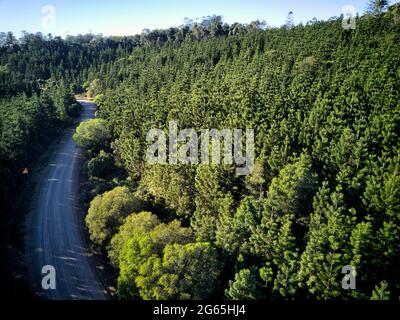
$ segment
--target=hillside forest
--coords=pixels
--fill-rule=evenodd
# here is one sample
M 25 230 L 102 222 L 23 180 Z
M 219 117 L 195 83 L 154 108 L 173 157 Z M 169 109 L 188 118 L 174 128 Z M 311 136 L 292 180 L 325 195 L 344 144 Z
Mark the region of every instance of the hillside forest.
M 343 29 L 341 17 L 295 25 L 289 20 L 283 27 L 273 28 L 260 21 L 244 24 L 226 24 L 220 16 L 205 17 L 201 22 L 188 21 L 180 27 L 163 30 L 145 30 L 142 34 L 129 37 L 106 37 L 90 34 L 62 38 L 49 35 L 23 33 L 18 40 L 13 33 L 0 33 L 0 193 L 2 221 L 8 218 L 15 202 L 27 183 L 22 171 L 31 167 L 46 147 L 80 116 L 81 107 L 76 100 L 77 94 L 93 97 L 97 106 L 96 119 L 79 125 L 74 136 L 75 142 L 85 150 L 85 180 L 81 186 L 87 212 L 85 220 L 93 249 L 107 257 L 114 273 L 118 299 L 128 299 L 337 300 L 399 300 L 400 293 L 400 5 L 392 5 L 357 17 L 355 29 Z M 237 176 L 234 165 L 194 164 L 161 165 L 146 162 L 147 133 L 155 127 L 167 132 L 171 121 L 176 121 L 181 129 L 253 128 L 255 133 L 255 162 L 251 175 Z M 345 265 L 356 271 L 356 288 L 348 291 L 342 287 Z

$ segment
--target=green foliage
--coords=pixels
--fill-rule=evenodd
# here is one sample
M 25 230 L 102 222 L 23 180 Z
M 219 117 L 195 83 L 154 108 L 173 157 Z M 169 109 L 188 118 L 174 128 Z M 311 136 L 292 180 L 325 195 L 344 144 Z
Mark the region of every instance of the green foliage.
M 80 114 L 82 110 L 82 106 L 78 103 L 76 103 L 69 105 L 67 108 L 67 113 L 70 117 L 75 118 L 77 118 Z
M 155 289 L 161 275 L 162 261 L 165 249 L 167 245 L 177 244 L 184 245 L 192 242 L 193 238 L 192 231 L 187 228 L 182 228 L 178 221 L 174 221 L 166 225 L 164 224 L 159 224 L 152 230 L 143 234 L 134 234 L 124 245 L 121 251 L 119 264 L 120 272 L 118 280 L 118 294 L 123 299 L 128 299 L 141 297 L 147 299 L 155 299 L 159 297 L 157 292 L 152 291 L 153 285 Z
M 108 256 L 115 267 L 119 267 L 119 256 L 125 242 L 131 238 L 135 236 L 139 236 L 151 231 L 160 223 L 159 219 L 153 214 L 149 212 L 139 212 L 141 213 L 129 215 L 125 220 L 123 224 L 119 229 L 118 233 L 113 236 L 111 240 L 108 252 Z
M 95 119 L 80 123 L 73 137 L 77 144 L 77 145 L 93 152 L 99 151 L 105 147 L 110 137 L 110 133 L 105 121 L 101 119 Z
M 90 35 L 54 39 L 26 34 L 18 40 L 11 34 L 0 34 L 0 155 L 1 191 L 4 199 L 17 190 L 19 173 L 40 145 L 45 145 L 60 123 L 69 123 L 76 109 L 70 90 L 96 95 L 98 120 L 81 125 L 75 136 L 78 144 L 90 149 L 89 172 L 98 192 L 120 183 L 129 186 L 157 216 L 146 213 L 135 215 L 137 199 L 126 192 L 115 204 L 103 205 L 106 194 L 95 199 L 88 216 L 93 241 L 107 247 L 110 258 L 120 268 L 118 291 L 122 298 L 170 299 L 222 297 L 224 291 L 229 298 L 307 299 L 369 299 L 374 290 L 374 297 L 398 298 L 400 291 L 400 209 L 399 178 L 400 70 L 399 5 L 387 6 L 387 1 L 373 1 L 370 14 L 358 17 L 356 30 L 343 30 L 341 18 L 294 25 L 291 15 L 283 28 L 270 28 L 258 21 L 245 25 L 223 23 L 220 16 L 207 17 L 201 22 L 186 21 L 182 27 L 150 31 L 132 37 L 106 38 Z M 198 132 L 205 128 L 255 128 L 255 169 L 249 177 L 236 177 L 233 167 L 206 165 L 152 166 L 145 162 L 146 136 L 150 129 L 157 128 L 167 131 L 170 120 L 176 120 L 181 128 L 193 128 Z M 348 291 L 341 288 L 341 268 L 346 265 L 355 266 L 357 273 L 357 289 Z M 112 180 L 113 165 L 125 170 L 129 176 L 124 182 Z M 178 218 L 184 227 L 178 222 L 167 223 Z
M 191 220 L 191 225 L 195 231 L 199 241 L 215 242 L 216 238 L 216 230 L 219 217 L 224 214 L 222 213 L 230 210 L 228 203 L 233 197 L 232 193 L 236 191 L 235 189 L 228 190 L 235 184 L 237 178 L 234 177 L 233 170 L 229 168 L 222 168 L 211 165 L 199 165 L 197 168 L 194 185 L 195 189 L 195 207 L 196 209 Z
M 143 36 L 147 45 L 146 49 L 136 48 L 126 60 L 119 62 L 117 68 L 125 74 L 121 82 L 102 96 L 98 114 L 105 119 L 115 135 L 113 145 L 114 153 L 128 171 L 131 182 L 139 184 L 139 194 L 160 212 L 167 210 L 171 218 L 177 217 L 192 227 L 197 241 L 213 243 L 220 249 L 226 264 L 222 283 L 229 284 L 226 294 L 232 298 L 256 296 L 251 290 L 254 278 L 261 277 L 260 296 L 272 299 L 291 299 L 303 297 L 314 299 L 369 299 L 374 285 L 386 279 L 393 298 L 399 291 L 399 250 L 395 244 L 399 236 L 398 197 L 399 104 L 399 58 L 398 26 L 395 22 L 397 8 L 393 7 L 379 15 L 358 17 L 355 31 L 343 31 L 341 19 L 332 19 L 328 22 L 314 21 L 303 25 L 265 29 L 259 24 L 228 26 L 228 35 L 217 23 L 214 32 L 196 23 L 183 41 L 168 41 L 157 46 L 152 42 L 162 38 L 160 33 L 147 33 Z M 248 178 L 237 178 L 229 167 L 208 165 L 182 166 L 149 166 L 144 160 L 146 133 L 153 128 L 167 129 L 170 120 L 177 120 L 181 128 L 194 128 L 197 132 L 204 128 L 256 128 L 256 168 Z M 357 290 L 346 291 L 341 288 L 342 266 L 353 265 L 357 271 Z M 160 258 L 149 265 L 150 270 L 163 263 Z
M 389 5 L 389 1 L 387 0 L 370 0 L 368 4 L 367 11 L 367 12 L 372 13 L 380 13 L 384 10 L 387 9 Z
M 117 233 L 118 229 L 123 223 L 126 217 L 130 214 L 136 212 L 140 212 L 142 208 L 142 202 L 138 199 L 125 187 L 116 187 L 116 188 L 94 198 L 90 204 L 89 210 L 85 220 L 90 233 L 91 240 L 98 246 L 107 246 L 113 236 Z
M 138 36 L 129 38 L 123 37 L 110 37 L 106 39 L 92 34 L 73 36 L 69 36 L 64 40 L 59 37 L 45 36 L 39 32 L 35 34 L 23 33 L 21 39 L 16 39 L 12 32 L 6 33 L 0 32 L 0 97 L 14 96 L 23 92 L 27 94 L 34 92 L 38 93 L 42 87 L 43 82 L 52 79 L 65 81 L 65 87 L 73 89 L 74 93 L 82 93 L 85 80 L 91 84 L 92 94 L 98 93 L 99 86 L 92 82 L 97 78 L 96 72 L 105 71 L 104 65 L 110 65 L 118 58 L 126 55 L 132 51 L 134 46 L 139 44 Z M 115 85 L 115 81 L 108 81 L 108 86 Z
M 353 258 L 350 265 L 354 267 L 357 274 L 357 290 L 352 292 L 353 296 L 360 297 L 368 292 L 374 282 L 379 276 L 376 268 L 379 264 L 380 254 L 378 251 L 378 247 L 376 244 L 376 237 L 371 223 L 367 217 L 368 222 L 364 221 L 356 225 L 352 232 L 350 240 L 352 248 L 352 252 Z
M 259 279 L 254 269 L 243 269 L 236 273 L 234 280 L 229 282 L 229 288 L 225 292 L 226 296 L 230 299 L 235 300 L 255 300 L 261 298 L 261 293 Z
M 194 300 L 209 299 L 217 286 L 217 281 L 221 267 L 217 255 L 216 250 L 207 243 L 199 243 L 201 242 L 182 245 L 176 243 L 165 247 L 162 259 L 149 259 L 145 265 L 140 269 L 151 270 L 152 274 L 142 274 L 136 278 L 136 282 L 139 288 L 142 299 L 173 300 Z
M 249 197 L 242 200 L 240 205 L 233 216 L 229 209 L 230 209 L 233 199 L 226 199 L 230 202 L 228 208 L 221 215 L 217 224 L 216 237 L 216 244 L 229 253 L 250 253 L 251 247 L 249 240 L 259 222 L 259 213 L 257 209 L 258 205 L 253 198 Z
M 355 210 L 346 208 L 343 195 L 339 185 L 331 195 L 326 183 L 324 183 L 314 200 L 314 211 L 311 216 L 307 245 L 301 256 L 300 268 L 299 275 L 300 285 L 305 285 L 310 293 L 315 297 L 319 299 L 326 299 L 337 298 L 344 293 L 341 290 L 342 268 L 350 263 L 351 250 L 350 239 L 351 232 L 355 227 Z
M 214 241 L 215 237 L 215 231 L 218 214 L 218 209 L 222 196 L 219 183 L 219 172 L 216 167 L 205 165 L 200 165 L 197 169 L 195 180 L 196 196 L 195 200 L 196 210 L 192 219 L 192 226 L 196 232 L 200 241 Z
M 388 284 L 385 280 L 380 283 L 381 284 L 376 286 L 374 291 L 372 293 L 371 300 L 390 300 L 390 291 L 385 290 L 388 288 Z
M 23 168 L 31 169 L 34 165 L 34 161 L 41 155 L 44 148 L 50 144 L 61 128 L 69 124 L 72 120 L 66 111 L 76 103 L 75 98 L 64 88 L 62 83 L 57 83 L 50 80 L 39 94 L 32 92 L 28 95 L 24 94 L 19 94 L 13 97 L 2 98 L 0 93 L 0 178 L 1 182 L 0 193 L 0 200 L 3 205 L 0 211 L 5 210 L 20 190 L 26 180 L 21 173 Z M 79 111 L 78 106 L 73 116 L 77 116 Z
M 302 155 L 295 163 L 287 165 L 280 173 L 278 177 L 274 178 L 271 183 L 269 188 L 267 197 L 264 202 L 264 206 L 261 221 L 254 233 L 252 234 L 250 239 L 253 245 L 253 249 L 255 253 L 268 259 L 274 258 L 278 254 L 282 254 L 276 252 L 276 244 L 279 239 L 280 230 L 284 227 L 286 223 L 299 223 L 301 218 L 307 215 L 311 210 L 310 205 L 310 201 L 315 191 L 317 182 L 315 174 L 311 170 L 311 165 L 309 156 Z
M 93 177 L 106 178 L 115 170 L 114 163 L 114 158 L 103 150 L 101 150 L 99 154 L 93 158 L 88 162 L 88 170 L 89 176 Z
M 367 179 L 363 200 L 365 205 L 373 214 L 376 222 L 382 222 L 385 216 L 395 221 L 400 221 L 400 166 L 399 157 L 387 160 L 380 160 L 383 162 L 379 168 L 376 163 L 372 163 L 374 171 Z
M 150 199 L 156 204 L 163 204 L 168 209 L 173 210 L 180 217 L 189 217 L 191 212 L 193 211 L 193 190 L 191 170 L 183 170 L 185 169 L 177 166 L 168 166 L 156 165 L 154 166 L 146 166 L 138 189 L 138 193 L 143 199 L 150 200 Z
M 95 97 L 104 90 L 101 87 L 101 85 L 99 79 L 95 79 L 89 83 L 85 83 L 83 86 L 86 91 L 88 96 L 91 97 Z
M 293 231 L 292 223 L 290 216 L 286 215 L 279 233 L 276 244 L 274 257 L 271 264 L 268 260 L 267 265 L 276 270 L 276 276 L 274 281 L 274 285 L 272 289 L 272 296 L 275 297 L 289 299 L 295 297 L 298 288 L 297 281 L 297 273 L 299 269 L 299 250 L 296 246 L 296 238 Z

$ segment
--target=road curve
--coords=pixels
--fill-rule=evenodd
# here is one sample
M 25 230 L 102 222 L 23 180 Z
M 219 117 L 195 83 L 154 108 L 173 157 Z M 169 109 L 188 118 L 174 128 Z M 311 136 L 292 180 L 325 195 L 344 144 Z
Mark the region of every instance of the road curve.
M 26 223 L 25 257 L 33 290 L 38 296 L 44 299 L 67 300 L 100 300 L 107 299 L 107 294 L 98 278 L 93 257 L 89 250 L 84 236 L 83 221 L 78 202 L 79 184 L 79 172 L 82 161 L 82 155 L 72 138 L 74 131 L 74 127 L 66 133 L 61 140 L 47 166 L 41 174 L 35 190 L 34 198 Z M 42 268 L 47 265 L 54 266 L 56 273 L 56 290 L 43 290 L 42 285 Z M 86 121 L 94 117 L 95 105 L 87 101 L 78 101 L 83 107 L 81 121 Z

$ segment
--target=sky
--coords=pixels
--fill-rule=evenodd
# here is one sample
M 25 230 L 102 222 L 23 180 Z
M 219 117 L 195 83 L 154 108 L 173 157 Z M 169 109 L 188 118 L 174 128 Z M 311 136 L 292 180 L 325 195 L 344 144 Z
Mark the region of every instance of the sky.
M 182 25 L 186 17 L 194 20 L 201 17 L 215 14 L 223 16 L 225 22 L 230 23 L 238 22 L 243 23 L 248 23 L 255 20 L 265 20 L 269 26 L 280 26 L 285 23 L 288 13 L 292 10 L 295 23 L 306 22 L 314 18 L 326 20 L 334 16 L 341 16 L 343 6 L 351 5 L 360 13 L 364 12 L 368 0 L 245 0 L 107 0 L 0 0 L 0 32 L 13 31 L 18 37 L 22 30 L 33 33 L 38 32 L 45 34 L 50 33 L 55 36 L 61 36 L 91 33 L 108 35 L 130 35 L 141 33 L 143 29 L 159 29 Z M 400 1 L 391 1 L 392 4 Z

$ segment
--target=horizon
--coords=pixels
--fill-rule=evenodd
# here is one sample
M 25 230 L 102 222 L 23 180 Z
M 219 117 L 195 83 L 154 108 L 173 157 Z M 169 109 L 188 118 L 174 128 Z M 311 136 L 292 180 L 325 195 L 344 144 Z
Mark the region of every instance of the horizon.
M 229 24 L 238 23 L 247 24 L 255 20 L 265 21 L 269 27 L 280 27 L 285 24 L 289 12 L 293 12 L 293 20 L 296 25 L 313 20 L 327 20 L 333 17 L 340 17 L 345 6 L 353 6 L 358 15 L 364 14 L 368 0 L 339 0 L 320 2 L 313 0 L 298 1 L 292 0 L 281 3 L 269 1 L 254 0 L 250 1 L 236 0 L 231 1 L 221 0 L 216 3 L 210 0 L 185 2 L 181 0 L 174 0 L 167 2 L 159 0 L 150 2 L 121 0 L 116 3 L 109 3 L 102 1 L 88 0 L 84 2 L 75 0 L 66 2 L 61 0 L 47 1 L 37 0 L 27 3 L 22 1 L 0 0 L 0 32 L 13 32 L 18 38 L 24 30 L 29 33 L 41 33 L 45 35 L 50 34 L 63 37 L 84 34 L 91 34 L 107 36 L 128 36 L 142 33 L 143 30 L 167 29 L 171 27 L 178 27 L 184 24 L 186 18 L 196 21 L 200 20 L 204 17 L 215 15 L 223 17 L 223 21 Z M 390 1 L 390 5 L 400 2 L 396 1 Z

